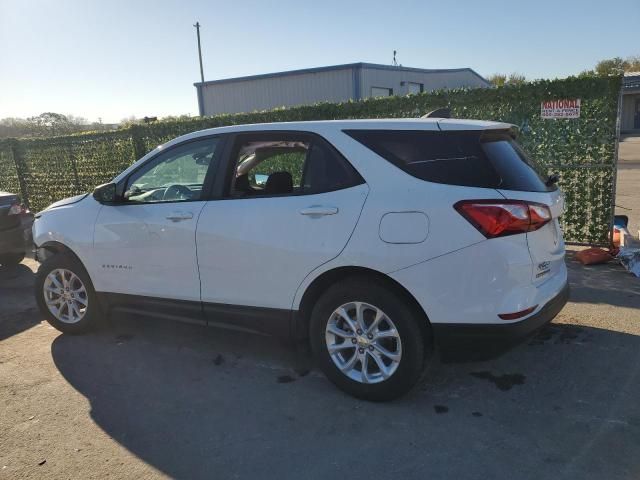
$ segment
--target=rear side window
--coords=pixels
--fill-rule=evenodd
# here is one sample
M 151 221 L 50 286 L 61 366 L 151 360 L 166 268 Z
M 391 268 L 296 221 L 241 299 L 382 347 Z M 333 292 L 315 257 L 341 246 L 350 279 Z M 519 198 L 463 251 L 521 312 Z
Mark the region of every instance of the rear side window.
M 302 195 L 329 192 L 354 186 L 363 183 L 362 178 L 344 158 L 324 140 L 312 134 L 292 132 L 258 132 L 238 135 L 232 155 L 236 160 L 229 188 L 229 195 L 234 198 L 282 195 Z
M 531 165 L 529 159 L 507 132 L 498 131 L 488 134 L 481 131 L 459 131 L 455 132 L 380 130 L 350 130 L 344 132 L 395 165 L 413 176 L 429 182 L 474 187 L 539 192 L 550 190 Z

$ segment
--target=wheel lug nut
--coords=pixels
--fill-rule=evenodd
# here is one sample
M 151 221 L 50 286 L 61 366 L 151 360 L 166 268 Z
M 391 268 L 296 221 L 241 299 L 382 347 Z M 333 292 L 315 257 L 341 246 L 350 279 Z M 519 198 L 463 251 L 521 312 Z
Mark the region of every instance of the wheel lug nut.
M 368 339 L 373 339 L 373 334 L 370 333 L 367 335 Z
M 371 345 L 367 348 L 371 351 L 375 350 L 373 349 L 375 348 Z
M 354 345 L 355 344 L 357 343 L 357 340 L 354 338 L 352 338 L 351 341 Z
M 359 348 L 358 350 L 360 354 L 364 353 L 364 348 Z
M 357 332 L 358 335 L 362 335 L 363 331 L 360 329 L 358 329 Z

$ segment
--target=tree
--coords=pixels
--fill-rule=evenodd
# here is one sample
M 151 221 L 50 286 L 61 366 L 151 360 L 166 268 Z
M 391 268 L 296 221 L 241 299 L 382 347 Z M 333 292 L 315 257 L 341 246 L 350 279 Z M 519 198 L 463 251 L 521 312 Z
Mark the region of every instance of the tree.
M 0 138 L 15 137 L 21 137 L 32 136 L 33 127 L 27 120 L 20 118 L 9 117 L 0 120 Z
M 85 130 L 88 123 L 86 119 L 79 117 L 70 116 L 52 112 L 46 112 L 37 116 L 31 117 L 26 120 L 34 126 L 34 131 L 40 136 L 50 136 L 63 135 L 80 131 Z
M 602 60 L 597 63 L 595 67 L 595 71 L 596 75 L 602 76 L 615 75 L 622 75 L 626 70 L 627 62 L 619 57 L 615 57 L 611 59 Z
M 25 119 L 21 118 L 8 118 L 0 119 L 0 138 L 15 137 L 15 138 L 28 137 L 42 137 L 62 135 L 90 130 L 94 130 L 105 131 L 113 128 L 113 125 L 107 125 L 100 123 L 89 123 L 85 118 L 51 112 L 46 112 L 39 115 Z
M 504 74 L 496 73 L 488 77 L 487 80 L 495 86 L 515 85 L 519 85 L 527 82 L 525 75 L 515 72 L 514 72 L 508 75 Z
M 487 77 L 487 80 L 495 86 L 504 86 L 507 80 L 507 76 L 504 74 L 495 73 Z
M 632 56 L 625 59 L 620 57 L 616 57 L 609 59 L 605 59 L 598 62 L 593 70 L 585 70 L 578 75 L 579 77 L 590 76 L 599 76 L 622 75 L 627 72 L 640 71 L 640 56 Z

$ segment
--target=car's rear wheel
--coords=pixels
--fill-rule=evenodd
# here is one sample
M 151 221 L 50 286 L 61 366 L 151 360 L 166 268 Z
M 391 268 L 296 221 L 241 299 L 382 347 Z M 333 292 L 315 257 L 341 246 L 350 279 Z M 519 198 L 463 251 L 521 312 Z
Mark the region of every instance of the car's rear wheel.
M 0 255 L 0 265 L 7 266 L 15 266 L 22 262 L 25 256 L 25 253 L 12 253 L 10 254 L 4 254 Z
M 383 283 L 363 277 L 353 277 L 332 286 L 321 296 L 313 310 L 311 320 L 311 344 L 319 366 L 331 381 L 342 390 L 358 398 L 375 401 L 391 400 L 404 394 L 416 384 L 424 367 L 425 332 L 429 331 L 418 323 L 427 321 L 415 311 L 402 296 L 391 290 Z
M 91 281 L 86 271 L 79 261 L 69 255 L 59 254 L 48 259 L 42 263 L 37 273 L 35 283 L 35 293 L 38 306 L 48 322 L 54 327 L 62 332 L 76 334 L 83 333 L 90 330 L 96 326 L 100 317 L 100 310 Z

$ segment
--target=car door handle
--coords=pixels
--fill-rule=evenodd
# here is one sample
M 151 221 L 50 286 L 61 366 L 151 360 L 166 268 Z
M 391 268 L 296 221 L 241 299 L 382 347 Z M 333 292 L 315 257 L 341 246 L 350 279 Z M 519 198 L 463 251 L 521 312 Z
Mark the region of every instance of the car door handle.
M 300 215 L 311 216 L 321 216 L 334 215 L 338 213 L 338 208 L 334 207 L 316 206 L 310 206 L 299 211 Z
M 193 212 L 188 212 L 176 211 L 169 214 L 171 215 L 166 216 L 166 219 L 176 222 L 191 219 L 193 218 Z

